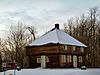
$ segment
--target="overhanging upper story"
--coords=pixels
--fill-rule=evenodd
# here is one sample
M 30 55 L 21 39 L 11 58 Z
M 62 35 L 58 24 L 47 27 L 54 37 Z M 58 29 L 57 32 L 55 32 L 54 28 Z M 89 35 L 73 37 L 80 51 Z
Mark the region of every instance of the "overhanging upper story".
M 33 42 L 29 44 L 26 48 L 27 52 L 26 55 L 30 55 L 41 54 L 51 54 L 60 53 L 64 54 L 65 53 L 70 54 L 74 54 L 75 56 L 75 54 L 79 55 L 82 54 L 80 55 L 84 54 L 84 48 L 87 47 L 87 46 L 82 43 L 71 36 L 63 31 L 59 29 L 59 24 L 55 24 L 55 28 L 53 28 L 53 29 L 49 31 L 45 34 L 33 41 L 31 41 Z

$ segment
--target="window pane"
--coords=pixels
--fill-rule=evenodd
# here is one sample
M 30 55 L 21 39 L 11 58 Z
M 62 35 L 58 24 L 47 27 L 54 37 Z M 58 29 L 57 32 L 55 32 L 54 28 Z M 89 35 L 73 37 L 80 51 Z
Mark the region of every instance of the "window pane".
M 81 52 L 84 52 L 84 48 L 82 46 L 81 48 Z
M 75 46 L 73 46 L 73 51 L 75 51 Z
M 61 55 L 61 59 L 63 63 L 66 63 L 66 55 Z
M 49 58 L 47 56 L 46 58 L 46 62 L 48 63 L 49 62 Z
M 64 48 L 64 50 L 67 50 L 67 45 L 65 45 Z
M 82 63 L 82 56 L 79 56 L 79 62 Z
M 41 58 L 37 58 L 37 63 L 41 63 Z
M 72 58 L 71 55 L 67 55 L 67 61 L 68 63 L 72 62 Z

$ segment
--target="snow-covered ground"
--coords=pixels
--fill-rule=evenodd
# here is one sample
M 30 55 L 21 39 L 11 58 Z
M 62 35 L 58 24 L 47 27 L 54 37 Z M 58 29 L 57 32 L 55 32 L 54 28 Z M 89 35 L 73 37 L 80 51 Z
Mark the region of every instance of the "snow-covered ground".
M 15 75 L 100 75 L 100 69 L 89 69 L 85 70 L 77 69 L 44 69 L 39 68 L 35 69 L 23 69 L 19 71 L 16 70 L 15 73 Z M 13 74 L 14 75 L 14 70 L 8 70 L 10 71 L 6 71 L 5 74 L 6 75 Z M 4 72 L 3 72 L 1 73 L 0 74 L 0 75 L 4 75 Z

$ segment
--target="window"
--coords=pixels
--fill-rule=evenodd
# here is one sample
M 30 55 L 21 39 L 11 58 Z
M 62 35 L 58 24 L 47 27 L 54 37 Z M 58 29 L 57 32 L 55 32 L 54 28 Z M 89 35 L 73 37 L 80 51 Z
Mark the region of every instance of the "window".
M 72 46 L 68 45 L 67 44 L 67 49 L 68 51 L 72 51 Z
M 61 55 L 61 59 L 63 63 L 66 63 L 66 55 Z
M 77 57 L 79 58 L 79 62 L 82 63 L 82 56 Z
M 48 63 L 49 62 L 49 58 L 47 56 L 46 58 L 46 62 Z
M 72 62 L 72 58 L 71 55 L 67 55 L 67 62 L 70 63 Z
M 67 45 L 64 45 L 64 50 L 67 50 Z
M 2 63 L 2 66 L 5 67 L 6 67 L 6 63 Z
M 81 48 L 81 52 L 84 52 L 84 48 L 82 46 Z
M 41 63 L 41 58 L 37 58 L 37 63 Z
M 75 46 L 73 46 L 73 51 L 75 51 Z
M 41 63 L 41 58 L 37 58 L 37 63 Z M 47 56 L 46 58 L 46 62 L 48 63 L 49 62 L 49 58 Z

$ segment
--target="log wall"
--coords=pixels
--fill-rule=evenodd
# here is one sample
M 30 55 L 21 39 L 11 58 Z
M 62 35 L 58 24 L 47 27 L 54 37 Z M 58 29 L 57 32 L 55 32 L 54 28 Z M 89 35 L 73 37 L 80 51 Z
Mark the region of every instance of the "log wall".
M 29 56 L 29 67 L 32 68 L 41 67 L 41 63 L 37 63 L 37 58 L 40 58 L 42 54 L 43 55 L 47 55 L 45 56 L 49 58 L 49 62 L 46 62 L 46 66 L 47 68 L 51 68 L 66 67 L 73 67 L 73 63 L 72 65 L 73 61 L 73 58 L 72 61 L 71 63 L 66 63 L 68 62 L 65 63 L 61 62 L 61 56 L 62 54 L 66 55 L 66 59 L 67 57 L 67 55 L 71 55 L 73 57 L 73 55 L 77 55 L 77 59 L 79 56 L 84 56 L 85 55 L 84 52 L 81 52 L 81 48 L 79 47 L 75 47 L 75 50 L 73 50 L 73 46 L 68 45 L 67 48 L 67 50 L 63 49 L 65 48 L 64 45 L 45 45 L 47 46 L 42 46 L 28 47 L 26 49 L 26 55 Z M 78 61 L 78 66 L 81 66 L 83 64 L 79 62 Z

